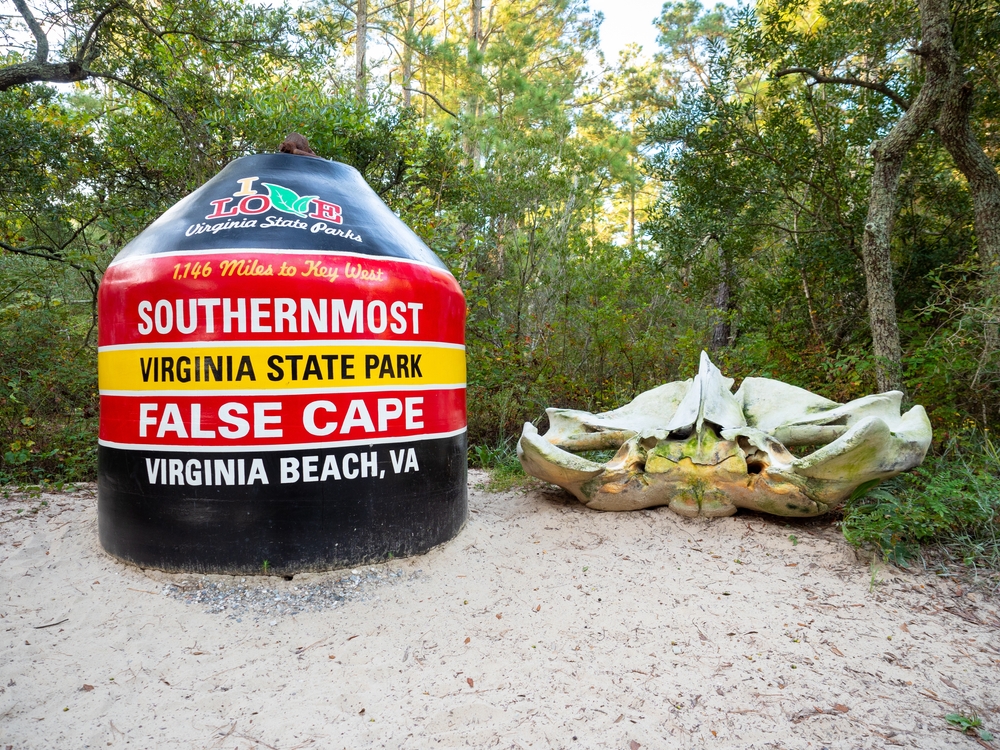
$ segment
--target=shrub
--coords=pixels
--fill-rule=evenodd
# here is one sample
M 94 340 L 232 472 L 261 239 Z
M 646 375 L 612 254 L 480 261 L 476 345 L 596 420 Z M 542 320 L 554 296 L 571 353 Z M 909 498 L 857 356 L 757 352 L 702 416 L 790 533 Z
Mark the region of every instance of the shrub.
M 872 489 L 858 493 L 845 505 L 843 527 L 845 538 L 856 546 L 871 545 L 888 560 L 902 565 L 922 556 L 921 547 L 934 549 L 940 553 L 942 563 L 957 562 L 972 568 L 1000 568 L 1000 486 L 996 479 L 1000 469 L 1000 450 L 988 433 L 971 427 L 948 439 L 937 454 L 929 456 L 921 467 Z

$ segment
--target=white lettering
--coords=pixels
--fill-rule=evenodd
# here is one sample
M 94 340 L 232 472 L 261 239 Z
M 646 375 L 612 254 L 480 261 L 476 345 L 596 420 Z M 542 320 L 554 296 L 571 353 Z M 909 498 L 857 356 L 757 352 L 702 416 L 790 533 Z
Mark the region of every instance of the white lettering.
M 197 310 L 198 304 L 197 299 L 188 299 L 189 304 L 188 307 L 189 312 L 187 325 L 184 321 L 183 300 L 179 299 L 176 302 L 176 321 L 178 333 L 189 334 L 196 330 L 198 321 L 197 314 Z
M 214 309 L 221 304 L 221 298 L 202 298 L 198 300 L 198 304 L 205 308 L 205 316 L 206 332 L 211 333 L 215 332 L 214 323 Z
M 187 484 L 193 486 L 200 486 L 202 483 L 202 479 L 201 466 L 198 460 L 194 459 L 189 459 L 185 466 L 185 479 Z
M 382 432 L 386 431 L 390 420 L 399 418 L 403 412 L 403 405 L 400 399 L 392 398 L 386 398 L 384 399 L 378 399 L 377 405 L 378 421 L 378 430 Z
M 413 333 L 415 334 L 419 333 L 419 311 L 423 309 L 423 304 L 419 303 L 408 303 L 407 307 L 412 311 L 412 317 Z
M 148 478 L 150 484 L 155 484 L 160 473 L 161 467 L 165 468 L 163 459 L 151 459 L 147 457 L 145 460 Z M 164 475 L 166 473 L 164 469 Z
M 341 331 L 339 330 L 342 323 L 344 333 L 355 331 L 359 333 L 364 333 L 363 320 L 363 302 L 360 300 L 353 300 L 351 304 L 350 314 L 347 313 L 344 299 L 332 299 L 331 304 L 332 332 L 336 333 Z
M 165 334 L 170 333 L 173 325 L 173 309 L 168 300 L 159 300 L 156 304 L 154 315 L 155 326 L 158 333 Z
M 142 335 L 147 335 L 151 333 L 153 329 L 153 321 L 150 315 L 153 308 L 152 302 L 144 300 L 139 303 L 138 308 L 138 313 L 143 322 L 138 325 L 138 332 Z
M 282 457 L 280 460 L 280 483 L 293 483 L 298 481 L 300 477 L 298 466 L 298 459 L 294 457 Z
M 318 456 L 305 456 L 302 460 L 302 478 L 304 482 L 315 482 L 319 481 L 319 477 L 316 475 L 318 459 Z
M 340 430 L 340 434 L 347 434 L 355 427 L 362 427 L 365 432 L 375 432 L 375 427 L 372 421 L 366 405 L 364 401 L 360 399 L 353 399 L 350 404 L 342 426 Z
M 270 317 L 270 312 L 262 309 L 263 305 L 270 305 L 271 300 L 267 298 L 251 298 L 251 332 L 269 333 L 273 328 L 269 325 L 264 325 L 263 321 Z
M 229 402 L 220 407 L 219 414 L 219 421 L 231 426 L 219 428 L 219 434 L 223 437 L 233 439 L 245 437 L 250 432 L 250 425 L 248 421 L 240 417 L 235 416 L 235 414 L 247 414 L 249 410 L 242 404 L 235 402 Z
M 237 306 L 235 312 L 232 308 L 232 298 L 223 298 L 223 332 L 228 333 L 232 333 L 232 322 L 236 319 L 238 326 L 238 332 L 242 333 L 246 332 L 246 300 L 243 298 L 236 298 Z
M 331 476 L 338 481 L 342 478 L 338 468 L 335 455 L 329 454 L 325 456 L 323 468 L 320 480 L 325 481 Z
M 286 322 L 288 326 L 288 332 L 295 333 L 298 331 L 295 316 L 297 306 L 295 300 L 288 298 L 277 298 L 275 301 L 275 331 L 281 333 L 285 331 L 285 326 Z
M 380 300 L 374 300 L 368 303 L 367 314 L 367 323 L 370 332 L 378 334 L 384 332 L 388 323 L 385 303 Z M 376 311 L 378 314 L 378 322 L 376 322 Z
M 165 405 L 163 416 L 159 424 L 156 437 L 163 438 L 167 432 L 175 432 L 179 438 L 188 438 L 188 434 L 179 411 L 177 404 L 169 403 Z
M 142 300 L 137 304 L 138 334 L 145 336 L 155 331 L 161 334 L 178 333 L 188 335 L 201 331 L 208 333 L 216 333 L 217 311 L 221 314 L 222 333 L 245 333 L 249 324 L 250 331 L 256 333 L 280 332 L 302 333 L 364 333 L 366 324 L 370 333 L 379 334 L 389 329 L 393 334 L 420 333 L 420 313 L 424 304 L 397 300 L 348 300 L 342 299 L 213 297 L 178 299 Z
M 413 397 L 405 399 L 405 423 L 406 429 L 422 429 L 425 423 L 420 419 L 423 415 L 423 410 L 418 408 L 417 405 L 423 405 L 423 397 Z
M 201 404 L 192 403 L 190 408 L 191 414 L 191 434 L 192 438 L 213 438 L 217 435 L 214 430 L 203 430 L 201 426 Z
M 335 432 L 338 422 L 330 420 L 322 428 L 316 424 L 316 411 L 323 410 L 331 414 L 336 413 L 336 406 L 331 402 L 327 400 L 313 401 L 305 407 L 303 414 L 303 426 L 309 434 L 316 436 L 325 436 Z
M 263 460 L 259 458 L 252 459 L 250 473 L 245 483 L 252 485 L 255 481 L 260 480 L 262 484 L 268 484 L 268 478 L 264 469 Z M 243 461 L 241 458 L 240 463 L 242 468 Z
M 158 409 L 157 404 L 145 403 L 140 405 L 139 435 L 142 437 L 147 437 L 147 427 L 153 426 L 157 424 L 158 420 L 155 416 L 150 415 Z
M 254 404 L 254 438 L 260 438 L 281 437 L 284 431 L 280 428 L 271 429 L 267 425 L 276 425 L 281 423 L 281 414 L 269 414 L 269 412 L 280 411 L 282 406 L 281 402 L 258 402 Z
M 349 468 L 349 462 L 353 462 L 355 465 L 358 464 L 358 456 L 353 453 L 348 453 L 344 455 L 342 462 L 343 476 L 348 479 L 354 479 L 358 477 L 360 471 L 356 468 Z

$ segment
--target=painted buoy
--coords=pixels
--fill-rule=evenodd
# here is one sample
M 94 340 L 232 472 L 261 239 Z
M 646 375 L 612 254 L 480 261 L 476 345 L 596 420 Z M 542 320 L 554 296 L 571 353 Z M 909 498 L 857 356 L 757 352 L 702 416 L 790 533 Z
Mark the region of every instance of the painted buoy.
M 101 399 L 98 482 L 99 540 L 110 554 L 145 567 L 196 572 L 290 572 L 359 564 L 420 553 L 455 536 L 467 518 L 464 299 L 457 282 L 437 256 L 389 210 L 353 167 L 313 157 L 270 154 L 241 158 L 167 211 L 124 249 L 107 270 L 99 291 L 99 376 Z

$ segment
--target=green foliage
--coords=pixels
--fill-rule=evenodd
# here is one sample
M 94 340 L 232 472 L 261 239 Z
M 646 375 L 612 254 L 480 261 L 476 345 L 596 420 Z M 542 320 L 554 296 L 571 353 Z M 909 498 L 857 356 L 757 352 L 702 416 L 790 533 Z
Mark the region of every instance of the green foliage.
M 977 736 L 982 740 L 988 742 L 994 739 L 993 735 L 983 727 L 983 721 L 974 713 L 970 716 L 959 713 L 951 713 L 944 716 L 947 722 L 957 727 L 964 733 Z
M 660 248 L 665 266 L 682 282 L 684 297 L 711 321 L 726 321 L 735 331 L 728 346 L 714 354 L 731 372 L 780 373 L 782 379 L 842 401 L 871 392 L 875 388 L 860 249 L 870 180 L 869 148 L 900 115 L 900 107 L 889 95 L 861 87 L 835 84 L 812 85 L 799 74 L 779 73 L 786 68 L 808 68 L 843 78 L 885 82 L 891 95 L 911 100 L 921 84 L 921 70 L 898 51 L 916 34 L 917 15 L 911 2 L 857 3 L 775 0 L 718 17 L 693 3 L 667 4 L 660 22 L 665 58 L 681 75 L 678 106 L 664 111 L 650 130 L 650 139 L 660 147 L 653 159 L 654 173 L 665 186 L 647 228 Z M 894 232 L 892 254 L 908 394 L 927 407 L 935 428 L 954 429 L 972 413 L 982 427 L 1000 422 L 1000 359 L 996 350 L 997 300 L 980 277 L 968 188 L 939 142 L 928 136 L 909 155 L 900 184 L 900 212 Z M 977 64 L 994 70 L 998 56 L 984 53 L 976 42 L 976 23 L 991 25 L 978 2 L 954 7 L 964 63 L 976 82 L 983 74 Z M 997 115 L 990 86 L 976 86 L 979 117 L 990 134 Z M 728 284 L 724 307 L 717 308 L 721 280 Z
M 934 546 L 949 559 L 966 566 L 996 569 L 1000 566 L 1000 491 L 995 480 L 1000 468 L 1000 452 L 989 434 L 970 428 L 946 440 L 941 453 L 928 457 L 920 468 L 889 481 L 879 487 L 861 486 L 844 508 L 843 531 L 846 539 L 856 546 L 871 545 L 887 560 L 903 565 L 920 556 L 921 546 Z
M 532 479 L 525 474 L 516 453 L 515 443 L 513 439 L 507 439 L 493 446 L 481 445 L 471 445 L 469 451 L 469 464 L 471 468 L 485 469 L 489 474 L 489 480 L 486 487 L 489 491 L 502 492 L 530 483 Z
M 73 481 L 94 479 L 96 459 L 96 433 L 98 408 L 95 355 L 93 349 L 81 346 L 91 322 L 89 302 L 79 308 L 51 296 L 44 297 L 24 285 L 20 291 L 8 296 L 0 312 L 0 443 L 3 459 L 0 463 L 0 482 L 37 483 L 41 481 Z M 24 274 L 39 274 L 54 286 L 59 283 L 40 261 L 26 260 L 20 262 Z

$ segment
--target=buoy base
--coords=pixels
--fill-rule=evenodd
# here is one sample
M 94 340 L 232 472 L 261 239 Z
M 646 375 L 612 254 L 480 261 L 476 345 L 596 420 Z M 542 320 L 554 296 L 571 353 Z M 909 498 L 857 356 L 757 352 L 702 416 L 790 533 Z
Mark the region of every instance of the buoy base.
M 173 572 L 282 575 L 362 565 L 419 554 L 455 537 L 468 517 L 466 438 L 465 434 L 419 441 L 310 450 L 233 453 L 188 453 L 128 450 L 100 445 L 98 456 L 98 519 L 101 545 L 112 555 L 135 565 Z

